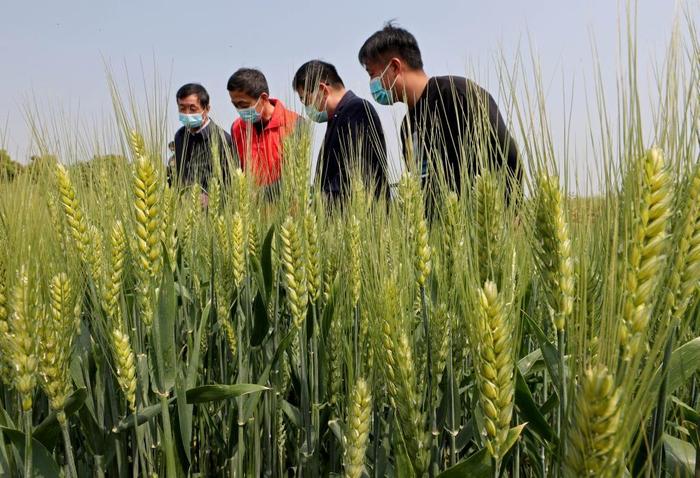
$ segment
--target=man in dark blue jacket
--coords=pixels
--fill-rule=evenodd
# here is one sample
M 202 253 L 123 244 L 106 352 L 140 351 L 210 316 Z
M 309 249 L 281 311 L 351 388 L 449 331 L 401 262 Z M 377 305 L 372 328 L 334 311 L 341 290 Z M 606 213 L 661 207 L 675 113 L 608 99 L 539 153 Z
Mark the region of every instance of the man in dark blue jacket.
M 213 122 L 209 116 L 210 108 L 210 100 L 208 92 L 201 84 L 190 83 L 183 86 L 177 91 L 176 96 L 180 120 L 183 126 L 177 131 L 174 138 L 175 160 L 175 177 L 181 184 L 186 186 L 197 182 L 207 191 L 210 177 L 214 175 L 219 165 L 224 181 L 227 177 L 229 164 L 237 165 L 238 161 L 233 149 L 230 135 L 220 127 Z M 213 143 L 218 156 L 216 158 L 212 150 Z
M 379 118 L 373 105 L 346 89 L 334 65 L 318 60 L 312 60 L 302 65 L 294 75 L 293 86 L 305 108 L 307 116 L 313 121 L 321 123 L 327 122 L 327 127 L 319 159 L 320 182 L 322 191 L 327 194 L 330 199 L 342 201 L 348 193 L 353 170 L 358 169 L 362 176 L 368 189 L 372 188 L 377 197 L 388 195 L 386 168 L 387 160 L 385 138 Z

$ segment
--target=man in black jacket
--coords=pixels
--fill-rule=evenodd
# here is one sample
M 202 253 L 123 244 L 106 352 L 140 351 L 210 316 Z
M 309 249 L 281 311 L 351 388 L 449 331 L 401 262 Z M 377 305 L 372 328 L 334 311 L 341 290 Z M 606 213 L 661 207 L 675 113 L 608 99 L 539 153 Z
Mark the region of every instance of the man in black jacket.
M 313 60 L 301 65 L 293 79 L 293 86 L 305 108 L 307 116 L 313 121 L 321 123 L 327 122 L 327 127 L 319 159 L 321 189 L 332 199 L 342 201 L 348 192 L 353 169 L 358 168 L 367 188 L 373 188 L 377 197 L 388 194 L 386 174 L 386 145 L 382 127 L 375 109 L 368 101 L 358 97 L 351 91 L 346 89 L 334 65 L 318 60 Z
M 437 184 L 445 184 L 449 189 L 461 191 L 462 171 L 463 164 L 468 176 L 473 177 L 484 164 L 507 173 L 507 186 L 522 182 L 522 170 L 516 146 L 493 98 L 487 91 L 466 78 L 455 76 L 429 77 L 423 69 L 421 53 L 415 38 L 411 33 L 390 23 L 367 39 L 359 51 L 358 58 L 370 77 L 370 89 L 375 100 L 380 104 L 389 105 L 399 101 L 407 105 L 408 111 L 402 123 L 401 130 L 405 158 L 419 168 L 423 183 L 432 191 Z
M 210 177 L 215 174 L 217 166 L 221 168 L 221 172 L 223 179 L 227 177 L 229 163 L 237 164 L 237 160 L 233 155 L 231 136 L 209 118 L 210 106 L 208 93 L 202 85 L 191 83 L 183 86 L 177 91 L 176 96 L 180 120 L 183 125 L 176 133 L 174 138 L 175 154 L 175 176 L 184 186 L 198 182 L 206 192 Z M 217 158 L 213 156 L 212 148 L 217 151 Z

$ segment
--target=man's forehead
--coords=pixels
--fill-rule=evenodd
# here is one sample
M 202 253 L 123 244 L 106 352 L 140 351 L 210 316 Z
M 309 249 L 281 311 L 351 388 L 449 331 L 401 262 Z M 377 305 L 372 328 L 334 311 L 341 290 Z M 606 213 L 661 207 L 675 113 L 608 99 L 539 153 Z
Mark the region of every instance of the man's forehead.
M 371 61 L 368 61 L 362 65 L 366 72 L 373 73 L 379 71 L 383 70 L 382 63 L 379 61 L 375 61 L 369 60 Z
M 177 103 L 180 104 L 189 104 L 194 103 L 199 104 L 199 99 L 197 95 L 196 94 L 192 94 L 187 96 L 183 98 L 177 98 Z
M 306 85 L 298 87 L 296 90 L 299 95 L 309 94 L 313 94 L 318 92 L 323 89 L 322 86 L 328 86 L 326 82 L 319 81 L 315 83 L 304 84 Z
M 241 101 L 246 101 L 244 100 L 252 101 L 256 101 L 256 98 L 255 98 L 251 96 L 247 93 L 239 90 L 232 90 L 234 91 L 230 91 L 230 95 L 233 99 Z

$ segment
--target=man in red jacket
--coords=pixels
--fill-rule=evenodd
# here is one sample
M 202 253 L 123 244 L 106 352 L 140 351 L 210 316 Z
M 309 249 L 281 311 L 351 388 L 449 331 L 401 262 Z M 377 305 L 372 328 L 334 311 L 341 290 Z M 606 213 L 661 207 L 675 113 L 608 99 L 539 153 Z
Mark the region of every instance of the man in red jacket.
M 240 68 L 228 80 L 227 88 L 232 102 L 241 117 L 235 120 L 231 128 L 231 136 L 236 146 L 242 167 L 247 171 L 249 166 L 258 185 L 266 187 L 276 184 L 281 174 L 282 146 L 284 138 L 294 131 L 300 118 L 296 113 L 287 109 L 280 100 L 271 98 L 269 94 L 269 88 L 265 77 L 258 69 Z

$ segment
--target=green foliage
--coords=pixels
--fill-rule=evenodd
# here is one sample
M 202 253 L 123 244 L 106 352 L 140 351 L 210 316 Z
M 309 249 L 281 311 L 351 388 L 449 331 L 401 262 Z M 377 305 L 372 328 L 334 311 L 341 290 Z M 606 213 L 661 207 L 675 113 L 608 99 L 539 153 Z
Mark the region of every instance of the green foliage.
M 0 149 L 0 180 L 7 180 L 11 181 L 23 171 L 24 167 L 20 164 L 12 160 L 12 159 L 7 151 L 3 149 Z

